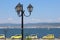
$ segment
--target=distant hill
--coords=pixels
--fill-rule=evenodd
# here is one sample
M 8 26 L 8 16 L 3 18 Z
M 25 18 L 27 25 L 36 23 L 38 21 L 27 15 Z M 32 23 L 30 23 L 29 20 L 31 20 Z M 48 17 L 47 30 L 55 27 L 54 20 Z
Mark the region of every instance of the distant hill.
M 60 23 L 27 23 L 29 24 L 24 24 L 24 28 L 60 28 Z M 12 28 L 20 28 L 21 26 L 21 24 L 17 24 L 7 23 L 2 23 L 4 24 L 0 24 L 0 28 L 3 27 L 3 28 L 7 27 Z
M 20 26 L 20 24 L 16 24 L 8 23 L 2 23 L 4 24 L 0 24 L 0 26 Z

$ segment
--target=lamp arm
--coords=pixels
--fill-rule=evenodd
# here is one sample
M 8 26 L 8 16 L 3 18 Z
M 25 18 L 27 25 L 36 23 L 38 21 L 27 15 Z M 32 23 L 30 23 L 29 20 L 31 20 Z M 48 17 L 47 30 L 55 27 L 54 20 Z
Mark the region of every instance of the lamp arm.
M 25 14 L 24 12 L 24 16 L 29 17 L 31 14 L 31 12 L 29 12 L 29 15 L 25 15 Z

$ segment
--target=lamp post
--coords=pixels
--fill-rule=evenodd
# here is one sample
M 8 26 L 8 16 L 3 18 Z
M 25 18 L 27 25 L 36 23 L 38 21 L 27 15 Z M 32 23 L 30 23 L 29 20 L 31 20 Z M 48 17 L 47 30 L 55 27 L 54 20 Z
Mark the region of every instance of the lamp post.
M 21 17 L 21 29 L 22 39 L 20 40 L 23 40 L 24 37 L 23 32 L 24 26 L 23 28 L 24 24 L 23 20 L 25 20 L 23 18 L 25 17 L 23 16 L 29 17 L 30 16 L 33 9 L 33 7 L 30 3 L 27 8 L 29 13 L 29 15 L 25 15 L 23 7 L 22 3 L 21 5 L 19 2 L 15 8 L 18 16 Z
M 6 40 L 6 35 L 8 28 L 7 26 L 4 30 L 5 38 L 5 40 Z
M 4 29 L 5 39 L 6 40 L 6 37 L 7 29 Z

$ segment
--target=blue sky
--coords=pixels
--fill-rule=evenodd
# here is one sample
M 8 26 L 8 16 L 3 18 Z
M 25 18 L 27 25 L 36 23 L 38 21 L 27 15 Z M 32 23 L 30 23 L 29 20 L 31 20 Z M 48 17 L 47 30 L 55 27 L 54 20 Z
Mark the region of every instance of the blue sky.
M 33 7 L 33 11 L 30 17 L 24 17 L 24 23 L 36 23 L 40 22 L 40 23 L 44 22 L 51 23 L 60 22 L 60 0 L 0 0 L 0 23 L 20 23 L 21 19 L 20 16 L 19 18 L 15 10 L 15 6 L 20 2 L 22 4 L 23 4 L 26 16 L 28 13 L 29 15 L 28 9 L 27 11 L 27 6 L 30 4 L 32 4 L 34 8 Z

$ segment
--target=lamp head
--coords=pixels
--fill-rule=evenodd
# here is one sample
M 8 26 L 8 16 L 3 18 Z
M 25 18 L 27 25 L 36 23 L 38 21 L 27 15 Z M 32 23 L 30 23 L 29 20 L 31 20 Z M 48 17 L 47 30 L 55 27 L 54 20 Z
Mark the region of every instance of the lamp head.
M 22 12 L 22 4 L 18 3 L 16 7 L 15 8 L 16 12 L 19 13 L 20 13 L 21 10 Z
M 21 16 L 21 12 L 23 9 L 23 5 L 19 3 L 18 3 L 16 7 L 15 8 L 16 11 L 18 16 L 20 17 Z
M 33 8 L 33 7 L 30 3 L 27 8 L 30 13 L 32 12 Z

